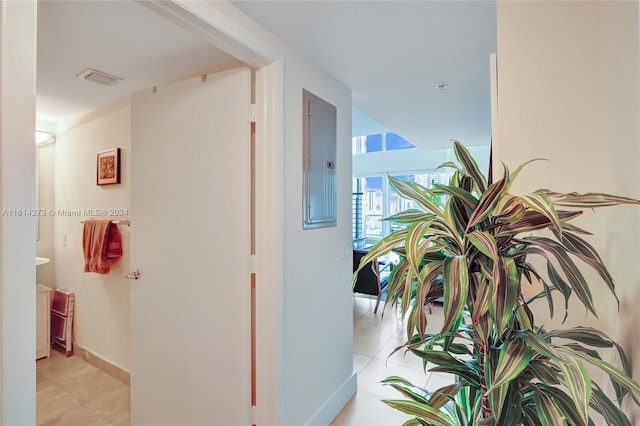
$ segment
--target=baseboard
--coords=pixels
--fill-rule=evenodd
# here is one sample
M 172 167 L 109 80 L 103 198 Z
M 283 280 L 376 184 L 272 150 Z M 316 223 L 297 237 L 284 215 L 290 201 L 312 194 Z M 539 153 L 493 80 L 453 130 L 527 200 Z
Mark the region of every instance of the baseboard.
M 331 423 L 357 391 L 357 373 L 353 372 L 351 376 L 335 391 L 311 417 L 305 424 L 309 426 L 328 425 Z
M 90 364 L 115 378 L 128 386 L 130 385 L 130 373 L 122 368 L 104 359 L 87 349 L 74 343 L 74 355 L 79 357 Z

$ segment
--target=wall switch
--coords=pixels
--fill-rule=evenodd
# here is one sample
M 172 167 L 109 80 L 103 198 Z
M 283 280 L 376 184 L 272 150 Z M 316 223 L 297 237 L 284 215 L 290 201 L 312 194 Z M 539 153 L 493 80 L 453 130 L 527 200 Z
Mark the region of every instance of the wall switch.
M 62 245 L 63 247 L 67 247 L 67 234 L 68 233 L 64 232 L 62 238 Z
M 352 242 L 350 241 L 343 241 L 342 243 L 341 241 L 340 252 L 340 257 L 341 259 L 345 259 L 349 258 L 350 253 L 352 249 Z

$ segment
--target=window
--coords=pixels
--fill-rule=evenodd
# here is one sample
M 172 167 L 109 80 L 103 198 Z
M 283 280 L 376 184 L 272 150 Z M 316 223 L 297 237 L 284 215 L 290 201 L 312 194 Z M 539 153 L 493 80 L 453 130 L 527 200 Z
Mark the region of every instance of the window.
M 367 135 L 365 138 L 365 145 L 367 153 L 374 152 L 379 152 L 383 151 L 383 134 L 376 134 L 374 135 Z
M 417 147 L 395 133 L 386 133 L 386 143 L 385 145 L 386 151 L 400 150 L 409 149 L 413 149 Z
M 368 176 L 353 179 L 353 192 L 354 196 L 353 209 L 353 240 L 359 240 L 363 239 L 370 243 L 374 243 L 390 233 L 405 228 L 407 225 L 383 220 L 381 219 L 408 209 L 420 209 L 419 205 L 413 201 L 401 197 L 389 183 L 387 176 Z M 446 184 L 453 174 L 449 172 L 434 172 L 425 171 L 412 174 L 392 175 L 403 180 L 417 183 L 430 189 L 436 183 Z M 442 197 L 438 200 L 442 203 L 446 202 L 446 198 Z
M 394 132 L 387 133 L 375 134 L 353 137 L 352 140 L 352 154 L 360 154 L 409 149 L 414 149 L 417 147 Z

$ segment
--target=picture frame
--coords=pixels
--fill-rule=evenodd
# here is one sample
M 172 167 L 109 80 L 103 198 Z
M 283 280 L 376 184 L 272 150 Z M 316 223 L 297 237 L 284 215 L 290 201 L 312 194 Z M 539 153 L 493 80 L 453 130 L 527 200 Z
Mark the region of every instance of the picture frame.
M 106 185 L 120 184 L 121 174 L 120 170 L 121 148 L 112 148 L 114 149 L 105 150 L 97 153 L 96 180 L 98 186 Z

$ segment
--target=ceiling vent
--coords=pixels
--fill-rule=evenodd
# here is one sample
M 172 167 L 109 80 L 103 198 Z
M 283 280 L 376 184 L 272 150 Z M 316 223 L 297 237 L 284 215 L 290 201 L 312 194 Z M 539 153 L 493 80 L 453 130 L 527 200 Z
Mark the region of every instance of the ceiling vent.
M 108 86 L 112 86 L 119 82 L 123 80 L 123 79 L 95 69 L 88 68 L 77 75 L 76 77 L 89 81 L 103 85 Z

